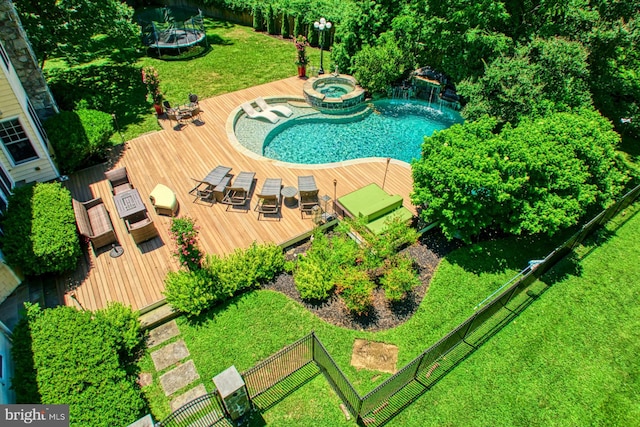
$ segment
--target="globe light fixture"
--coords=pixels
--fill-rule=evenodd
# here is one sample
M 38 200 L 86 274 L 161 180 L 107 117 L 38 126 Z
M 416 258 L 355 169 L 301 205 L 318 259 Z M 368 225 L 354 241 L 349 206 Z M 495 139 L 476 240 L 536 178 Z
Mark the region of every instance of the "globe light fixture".
M 314 22 L 314 27 L 319 33 L 320 47 L 321 49 L 320 66 L 318 74 L 324 74 L 323 63 L 323 49 L 325 36 L 325 32 L 331 29 L 332 23 L 328 21 L 323 17 L 318 21 Z

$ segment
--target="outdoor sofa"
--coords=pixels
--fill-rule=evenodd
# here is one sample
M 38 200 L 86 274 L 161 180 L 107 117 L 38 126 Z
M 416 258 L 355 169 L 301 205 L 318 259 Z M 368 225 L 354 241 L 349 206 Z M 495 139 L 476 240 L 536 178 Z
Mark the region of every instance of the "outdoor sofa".
M 78 229 L 81 235 L 89 239 L 93 247 L 94 251 L 99 248 L 117 242 L 116 235 L 108 212 L 101 198 L 97 198 L 83 203 L 72 198 L 72 202 Z

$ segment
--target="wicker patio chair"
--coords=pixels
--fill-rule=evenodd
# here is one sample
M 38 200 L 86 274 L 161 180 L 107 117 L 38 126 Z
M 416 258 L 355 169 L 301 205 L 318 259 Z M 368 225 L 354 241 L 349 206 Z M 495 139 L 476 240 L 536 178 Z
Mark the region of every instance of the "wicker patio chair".
M 113 195 L 117 194 L 124 191 L 131 190 L 133 187 L 130 182 L 127 172 L 126 167 L 122 167 L 120 168 L 105 172 L 105 176 L 108 180 L 110 184 L 112 191 Z

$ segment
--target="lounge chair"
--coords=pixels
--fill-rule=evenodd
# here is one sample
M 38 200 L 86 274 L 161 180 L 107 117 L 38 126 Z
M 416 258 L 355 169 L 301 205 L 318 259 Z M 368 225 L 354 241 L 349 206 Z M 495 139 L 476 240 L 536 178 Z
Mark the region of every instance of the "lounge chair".
M 197 183 L 195 187 L 190 190 L 189 194 L 195 196 L 194 203 L 199 199 L 208 202 L 212 205 L 214 201 L 213 197 L 215 188 L 221 184 L 221 183 L 232 169 L 229 167 L 219 165 L 211 171 L 204 179 L 200 180 L 192 179 Z
M 280 209 L 280 205 L 282 181 L 280 178 L 269 178 L 265 180 L 260 193 L 257 196 L 259 200 L 255 208 L 258 213 L 258 220 L 260 220 L 260 215 L 269 214 L 278 214 Z M 280 218 L 278 215 L 278 221 Z
M 249 103 L 245 102 L 245 103 L 241 104 L 242 107 L 247 116 L 253 119 L 264 118 L 268 120 L 272 123 L 275 123 L 279 121 L 279 118 L 273 112 L 267 111 L 263 111 L 259 112 L 252 107 Z
M 255 101 L 258 107 L 264 112 L 271 111 L 282 116 L 286 117 L 290 117 L 293 113 L 291 109 L 283 105 L 271 105 L 266 102 L 263 98 L 259 97 Z
M 301 212 L 301 217 L 304 217 L 304 213 L 313 214 L 313 208 L 320 205 L 318 195 L 319 192 L 313 175 L 307 176 L 298 176 L 298 190 L 300 197 L 299 207 Z
M 255 172 L 240 172 L 232 184 L 228 189 L 222 201 L 222 202 L 228 205 L 227 210 L 229 209 L 229 206 L 244 206 L 249 199 L 254 183 Z
M 122 167 L 120 168 L 105 172 L 105 176 L 108 180 L 110 184 L 112 191 L 113 195 L 117 194 L 124 191 L 131 190 L 133 187 L 130 182 L 127 172 L 126 167 Z

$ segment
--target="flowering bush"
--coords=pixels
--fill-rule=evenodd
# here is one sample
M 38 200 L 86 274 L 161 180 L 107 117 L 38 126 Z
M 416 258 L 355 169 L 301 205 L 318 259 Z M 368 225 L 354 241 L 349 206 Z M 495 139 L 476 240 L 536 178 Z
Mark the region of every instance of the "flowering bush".
M 175 241 L 177 248 L 175 254 L 179 259 L 181 266 L 185 267 L 190 271 L 195 271 L 201 269 L 203 254 L 197 246 L 197 240 L 198 229 L 193 219 L 187 217 L 183 218 L 173 218 L 170 229 L 171 237 Z
M 146 87 L 148 93 L 151 97 L 154 103 L 160 103 L 162 100 L 162 95 L 159 89 L 160 81 L 158 73 L 156 69 L 152 66 L 147 66 L 142 68 L 142 80 Z
M 306 47 L 308 46 L 308 42 L 306 36 L 299 35 L 294 39 L 294 43 L 297 51 L 297 55 L 295 63 L 298 66 L 305 66 L 308 64 L 309 60 L 306 54 Z

